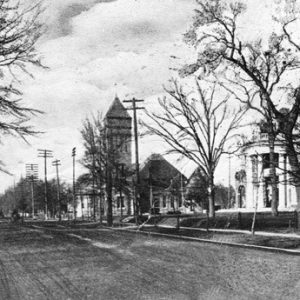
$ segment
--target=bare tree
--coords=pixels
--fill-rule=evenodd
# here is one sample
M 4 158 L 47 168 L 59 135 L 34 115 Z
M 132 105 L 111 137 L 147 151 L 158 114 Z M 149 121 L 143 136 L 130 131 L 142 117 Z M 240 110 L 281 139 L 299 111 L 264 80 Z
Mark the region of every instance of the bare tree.
M 244 113 L 240 107 L 230 110 L 228 103 L 230 96 L 228 95 L 220 100 L 216 97 L 217 86 L 213 85 L 211 89 L 206 90 L 201 87 L 200 82 L 196 79 L 196 92 L 197 98 L 194 98 L 191 93 L 184 92 L 177 82 L 173 80 L 173 87 L 170 89 L 165 89 L 170 98 L 159 99 L 160 113 L 147 113 L 152 122 L 143 123 L 150 133 L 158 136 L 168 144 L 170 149 L 166 152 L 179 154 L 184 157 L 194 162 L 208 179 L 208 191 L 209 213 L 210 217 L 214 217 L 214 181 L 215 171 L 221 156 L 230 139 L 236 135 L 235 131 L 239 126 L 242 117 Z
M 105 125 L 103 124 L 103 120 L 99 112 L 98 115 L 90 119 L 88 118 L 83 122 L 83 126 L 81 130 L 81 135 L 83 139 L 85 151 L 82 159 L 81 160 L 82 165 L 88 169 L 89 173 L 84 176 L 86 184 L 92 185 L 94 191 L 96 187 L 100 192 L 100 212 L 102 209 L 102 205 L 104 194 L 104 186 L 107 199 L 107 216 L 112 222 L 113 194 L 113 188 L 124 193 L 129 199 L 130 193 L 130 182 L 125 179 L 131 176 L 132 172 L 126 164 L 122 164 L 122 157 L 120 157 L 120 151 L 124 145 L 129 140 L 125 139 L 121 139 L 112 145 L 111 137 L 105 136 Z M 129 208 L 127 213 L 130 213 Z
M 296 174 L 300 175 L 300 166 L 293 140 L 293 131 L 300 111 L 300 95 L 298 86 L 294 87 L 290 85 L 286 86 L 286 79 L 288 75 L 295 74 L 295 69 L 299 69 L 299 59 L 298 46 L 287 29 L 291 20 L 282 23 L 274 19 L 277 24 L 281 26 L 281 30 L 274 31 L 267 37 L 258 37 L 256 41 L 247 41 L 240 28 L 242 16 L 246 9 L 245 2 L 239 1 L 231 2 L 220 0 L 207 1 L 203 0 L 197 0 L 198 7 L 195 13 L 193 25 L 185 35 L 185 40 L 196 47 L 198 54 L 198 58 L 196 62 L 183 68 L 182 74 L 186 75 L 200 71 L 217 73 L 218 77 L 222 79 L 225 85 L 231 86 L 233 90 L 240 89 L 240 98 L 246 96 L 245 101 L 249 107 L 260 111 L 269 125 L 270 162 L 272 173 L 275 173 L 273 156 L 274 150 L 274 141 L 278 133 L 282 133 L 285 138 L 289 160 Z M 277 105 L 277 96 L 280 89 L 285 91 L 285 96 L 293 103 L 287 111 L 282 112 Z M 275 185 L 275 174 L 273 174 L 272 185 L 276 196 Z M 274 202 L 273 213 L 277 215 L 277 208 Z
M 31 116 L 41 111 L 24 106 L 21 102 L 22 94 L 18 87 L 21 73 L 31 74 L 28 70 L 28 65 L 42 66 L 37 52 L 35 47 L 38 40 L 42 33 L 42 27 L 39 20 L 42 10 L 40 2 L 33 1 L 28 7 L 22 1 L 0 0 L 0 75 L 1 79 L 0 90 L 0 111 L 1 115 L 0 126 L 0 132 L 4 135 L 14 135 L 19 136 L 25 139 L 27 135 L 32 135 L 38 133 L 27 123 Z
M 107 164 L 107 155 L 105 150 L 105 146 L 102 133 L 103 127 L 101 114 L 97 113 L 99 114 L 91 119 L 87 118 L 85 119 L 82 125 L 81 134 L 84 143 L 83 143 L 85 150 L 84 155 L 81 160 L 81 164 L 90 171 L 83 177 L 86 184 L 92 187 L 94 218 L 96 217 L 96 194 L 95 189 L 100 190 L 100 219 L 101 217 L 102 205 L 104 192 L 103 188 L 104 184 L 107 180 L 107 174 L 106 170 Z M 106 193 L 111 193 L 113 190 L 107 190 Z

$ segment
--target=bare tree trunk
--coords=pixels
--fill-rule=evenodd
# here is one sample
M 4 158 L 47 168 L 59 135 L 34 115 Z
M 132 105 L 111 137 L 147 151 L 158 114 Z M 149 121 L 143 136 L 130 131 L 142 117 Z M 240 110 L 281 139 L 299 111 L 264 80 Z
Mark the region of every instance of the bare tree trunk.
M 214 200 L 214 176 L 212 175 L 209 176 L 208 194 L 209 217 L 213 218 L 215 217 Z
M 113 224 L 113 220 L 112 203 L 112 172 L 110 166 L 108 166 L 107 169 L 106 187 L 107 199 L 107 225 L 111 227 Z
M 107 144 L 106 163 L 106 184 L 107 204 L 107 225 L 111 227 L 112 225 L 113 227 L 113 220 L 112 197 L 112 187 L 113 189 L 112 183 L 113 185 L 112 179 L 113 181 L 112 174 L 112 157 L 110 152 L 111 150 L 111 145 L 112 141 L 110 136 L 107 136 Z
M 291 174 L 293 182 L 296 186 L 296 194 L 298 206 L 300 207 L 300 191 L 299 187 L 300 179 L 300 164 L 297 152 L 295 148 L 293 132 L 297 122 L 300 110 L 300 98 L 299 87 L 295 94 L 295 102 L 292 108 L 289 113 L 280 118 L 279 119 L 279 128 L 280 132 L 284 135 L 286 146 L 286 151 L 289 162 L 291 169 Z
M 275 157 L 275 149 L 274 151 L 275 145 L 275 136 L 274 132 L 269 132 L 269 147 L 270 153 L 269 151 L 270 175 L 271 180 L 272 196 L 272 214 L 273 216 L 277 216 L 278 214 L 278 206 L 277 187 L 276 176 Z

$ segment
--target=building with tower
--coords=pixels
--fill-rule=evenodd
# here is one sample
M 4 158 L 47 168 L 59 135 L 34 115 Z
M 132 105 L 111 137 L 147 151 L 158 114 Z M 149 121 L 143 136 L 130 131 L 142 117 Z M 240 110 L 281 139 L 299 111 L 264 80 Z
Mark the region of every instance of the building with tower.
M 133 213 L 132 188 L 132 119 L 120 100 L 117 96 L 116 96 L 106 112 L 101 129 L 100 148 L 100 152 L 95 156 L 99 155 L 103 171 L 94 176 L 93 184 L 90 182 L 83 187 L 78 200 L 76 211 L 78 217 L 92 217 L 95 215 L 98 219 L 101 205 L 102 214 L 107 214 L 110 210 L 112 215 L 129 215 Z M 102 183 L 99 177 L 101 173 L 102 179 Z
M 105 141 L 107 152 L 107 160 L 109 165 L 108 169 L 110 173 L 106 185 L 111 185 L 112 193 L 112 211 L 113 215 L 122 215 L 131 214 L 133 210 L 132 197 L 131 197 L 132 151 L 132 119 L 128 112 L 118 97 L 116 96 L 108 110 L 104 118 L 103 140 Z

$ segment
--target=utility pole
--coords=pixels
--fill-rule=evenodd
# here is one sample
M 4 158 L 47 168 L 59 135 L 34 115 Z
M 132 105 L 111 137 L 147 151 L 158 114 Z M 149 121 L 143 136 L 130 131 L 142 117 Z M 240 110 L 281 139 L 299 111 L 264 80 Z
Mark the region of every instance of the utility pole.
M 75 186 L 75 160 L 76 152 L 76 148 L 75 146 L 72 150 L 73 164 L 73 212 L 74 222 L 76 219 L 76 203 Z
M 102 214 L 103 198 L 102 187 L 103 183 L 102 172 L 102 153 L 103 149 L 102 144 L 102 140 L 100 140 L 99 158 L 99 221 L 101 225 L 102 223 Z
M 153 206 L 153 194 L 152 177 L 152 161 L 150 161 L 149 174 L 149 192 L 150 208 L 150 214 L 156 214 L 155 209 Z
M 34 219 L 34 186 L 34 182 L 37 181 L 38 177 L 38 164 L 26 164 L 25 169 L 26 167 L 26 179 L 30 182 L 31 186 L 31 191 L 32 209 L 32 219 Z
M 92 152 L 92 166 L 93 170 L 92 171 L 92 189 L 93 205 L 93 218 L 95 222 L 96 220 L 96 205 L 95 188 L 95 147 Z
M 132 103 L 132 107 L 126 109 L 129 110 L 133 110 L 133 120 L 134 130 L 135 150 L 135 166 L 136 178 L 135 199 L 135 208 L 136 222 L 138 217 L 138 216 L 141 212 L 140 211 L 140 206 L 139 189 L 140 185 L 139 164 L 139 158 L 138 137 L 137 116 L 137 110 L 142 109 L 144 109 L 144 107 L 138 107 L 137 108 L 136 103 L 145 101 L 143 100 L 139 100 L 134 98 L 131 100 L 123 100 L 124 103 Z
M 38 149 L 38 157 L 40 157 L 44 158 L 44 169 L 45 187 L 45 218 L 47 221 L 48 217 L 48 199 L 47 182 L 47 158 L 52 158 L 53 156 L 53 152 L 52 150 L 42 149 Z
M 52 165 L 56 167 L 57 186 L 57 200 L 59 204 L 59 221 L 61 221 L 61 206 L 60 189 L 59 172 L 58 168 L 61 164 L 60 165 L 60 160 L 54 160 L 52 163 Z
M 105 146 L 106 158 L 106 166 L 105 170 L 106 176 L 106 185 L 107 205 L 107 225 L 112 227 L 113 223 L 113 217 L 112 196 L 112 152 L 111 154 L 112 148 L 112 138 L 108 133 L 108 128 L 106 128 L 105 132 L 106 148 Z
M 183 176 L 181 173 L 181 183 L 180 181 L 181 189 L 181 205 L 179 206 L 183 206 L 185 201 L 184 194 Z

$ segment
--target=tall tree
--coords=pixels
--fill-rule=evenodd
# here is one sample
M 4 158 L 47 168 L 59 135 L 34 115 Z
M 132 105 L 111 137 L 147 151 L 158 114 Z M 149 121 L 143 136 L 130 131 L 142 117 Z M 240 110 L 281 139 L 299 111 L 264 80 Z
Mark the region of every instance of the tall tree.
M 300 166 L 296 150 L 293 143 L 293 132 L 300 108 L 300 95 L 298 85 L 286 87 L 286 77 L 295 73 L 295 69 L 299 68 L 299 57 L 297 46 L 287 28 L 289 22 L 281 23 L 277 19 L 277 28 L 267 36 L 258 36 L 256 40 L 248 40 L 246 35 L 241 29 L 243 15 L 247 8 L 245 1 L 197 0 L 198 6 L 195 12 L 194 21 L 190 29 L 185 35 L 186 42 L 197 48 L 198 58 L 196 62 L 183 68 L 182 75 L 192 74 L 199 72 L 209 73 L 213 72 L 226 87 L 230 88 L 240 100 L 248 105 L 248 107 L 261 113 L 268 125 L 269 132 L 270 162 L 273 195 L 276 195 L 276 186 L 274 158 L 274 142 L 278 133 L 282 133 L 285 138 L 289 160 L 296 174 L 300 175 Z M 282 112 L 278 106 L 278 93 L 285 90 L 285 98 L 289 98 L 292 103 L 287 111 Z M 272 213 L 277 214 L 276 196 L 272 204 Z
M 95 189 L 100 190 L 100 197 L 104 196 L 103 195 L 103 188 L 104 178 L 106 178 L 106 174 L 105 170 L 106 166 L 106 154 L 104 150 L 104 142 L 102 139 L 102 132 L 101 132 L 103 128 L 101 115 L 99 113 L 97 116 L 90 119 L 86 118 L 82 125 L 81 134 L 84 144 L 85 149 L 83 158 L 80 160 L 83 166 L 88 169 L 88 173 L 84 175 L 81 179 L 86 185 L 92 186 L 94 214 L 94 218 L 96 215 L 96 194 Z M 100 211 L 102 209 L 100 206 Z
M 186 92 L 179 85 L 175 80 L 171 89 L 166 89 L 168 96 L 159 100 L 159 113 L 147 113 L 151 121 L 143 124 L 151 134 L 157 135 L 169 145 L 168 153 L 176 153 L 194 162 L 207 178 L 208 182 L 208 191 L 209 213 L 210 217 L 214 217 L 214 201 L 213 196 L 215 171 L 221 156 L 230 139 L 236 134 L 235 130 L 239 127 L 240 122 L 244 112 L 239 106 L 235 109 L 229 109 L 230 105 L 230 95 L 223 97 L 217 91 L 220 87 L 213 85 L 206 89 L 202 88 L 201 83 L 196 79 L 196 96 L 194 93 Z

